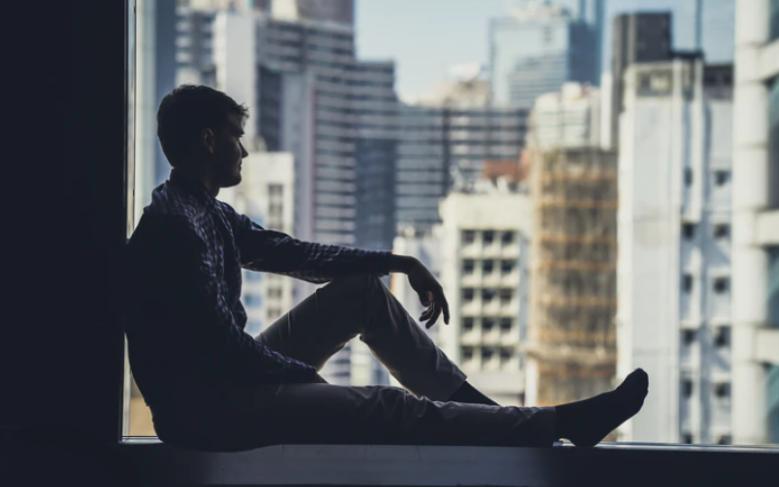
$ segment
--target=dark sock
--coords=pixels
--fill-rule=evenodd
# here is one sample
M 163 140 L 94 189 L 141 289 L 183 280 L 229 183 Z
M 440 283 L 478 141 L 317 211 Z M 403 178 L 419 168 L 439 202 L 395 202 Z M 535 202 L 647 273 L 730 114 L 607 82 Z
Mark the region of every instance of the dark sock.
M 648 392 L 648 375 L 640 368 L 635 370 L 614 390 L 583 400 L 562 405 L 556 407 L 556 437 L 561 438 L 567 438 L 577 446 L 593 446 L 603 439 L 606 435 L 639 411 Z
M 479 404 L 498 405 L 498 404 L 473 387 L 469 382 L 465 381 L 462 385 L 449 399 L 451 401 Z

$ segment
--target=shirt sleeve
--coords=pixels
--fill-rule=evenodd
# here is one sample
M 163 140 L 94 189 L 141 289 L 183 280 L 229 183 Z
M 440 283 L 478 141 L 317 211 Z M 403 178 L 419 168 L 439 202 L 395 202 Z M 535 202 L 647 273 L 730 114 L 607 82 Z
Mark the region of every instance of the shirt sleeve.
M 241 264 L 246 269 L 282 274 L 315 283 L 324 283 L 337 277 L 362 273 L 381 275 L 387 274 L 390 270 L 391 252 L 365 250 L 343 246 L 324 244 L 302 241 L 278 231 L 265 229 L 225 204 L 224 208 L 233 227 L 237 246 L 240 252 Z
M 163 297 L 177 324 L 177 345 L 192 350 L 193 366 L 208 376 L 232 379 L 237 384 L 245 385 L 282 380 L 290 382 L 305 381 L 315 377 L 316 369 L 307 364 L 281 354 L 256 341 L 239 328 L 231 311 L 222 282 L 216 278 L 214 256 L 210 255 L 204 240 L 183 220 L 165 217 L 164 221 L 148 221 L 151 231 L 158 234 L 160 238 L 155 238 L 157 249 L 152 263 L 157 267 L 156 282 L 150 283 Z

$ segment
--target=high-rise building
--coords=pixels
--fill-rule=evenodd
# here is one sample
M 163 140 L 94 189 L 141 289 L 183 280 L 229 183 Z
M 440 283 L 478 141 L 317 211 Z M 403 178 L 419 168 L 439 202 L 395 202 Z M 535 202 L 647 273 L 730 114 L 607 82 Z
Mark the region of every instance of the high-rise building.
M 441 243 L 441 282 L 448 300 L 451 317 L 449 326 L 439 324 L 438 341 L 447 355 L 459 364 L 474 385 L 499 403 L 519 405 L 524 403 L 524 380 L 522 346 L 527 327 L 529 280 L 529 261 L 531 214 L 527 195 L 511 189 L 504 179 L 499 179 L 497 187 L 483 180 L 472 193 L 452 192 L 440 203 L 441 225 L 436 231 Z
M 176 72 L 176 50 L 174 25 L 176 16 L 175 2 L 158 2 L 145 0 L 138 2 L 136 26 L 137 49 L 144 62 L 136 64 L 134 100 L 135 112 L 134 124 L 136 160 L 144 162 L 135 165 L 133 174 L 136 193 L 134 213 L 139 217 L 142 210 L 150 201 L 152 189 L 165 180 L 169 172 L 170 167 L 157 141 L 156 130 L 156 111 L 163 97 L 174 88 Z
M 581 146 L 531 151 L 531 181 L 534 222 L 532 234 L 532 282 L 527 372 L 527 389 L 529 401 L 534 404 L 551 405 L 588 397 L 608 389 L 614 376 L 616 345 L 614 323 L 616 304 L 615 282 L 616 240 L 616 155 L 596 147 Z
M 583 398 L 609 389 L 616 368 L 614 317 L 616 306 L 615 268 L 616 256 L 616 155 L 600 148 L 599 129 L 600 94 L 598 90 L 587 85 L 568 83 L 559 91 L 538 96 L 531 115 L 526 157 L 530 162 L 530 175 L 533 212 L 530 324 L 527 345 L 527 397 L 530 404 L 551 405 Z
M 398 228 L 410 225 L 420 230 L 428 230 L 440 220 L 438 209 L 439 201 L 453 189 L 467 190 L 473 187 L 483 171 L 485 161 L 496 160 L 517 161 L 524 143 L 527 111 L 522 109 L 496 108 L 481 106 L 463 106 L 453 102 L 455 106 L 421 106 L 402 105 L 397 122 L 400 128 L 396 176 L 396 216 Z
M 619 116 L 624 107 L 624 73 L 629 65 L 642 62 L 664 61 L 670 59 L 672 54 L 671 17 L 671 12 L 638 12 L 640 13 L 622 14 L 614 17 L 612 27 L 611 92 L 609 138 L 609 146 L 615 148 L 619 147 Z
M 395 68 L 392 62 L 374 61 L 376 62 L 360 61 L 355 63 L 351 81 L 353 116 L 353 130 L 356 134 L 355 145 L 356 212 L 355 234 L 356 242 L 363 248 L 382 250 L 391 250 L 396 231 L 396 166 L 399 131 L 397 118 L 399 104 L 394 90 Z
M 513 12 L 512 16 L 492 19 L 489 26 L 490 48 L 490 79 L 492 86 L 492 105 L 497 106 L 511 106 L 530 109 L 536 96 L 548 92 L 557 90 L 566 81 L 579 81 L 597 85 L 600 80 L 600 43 L 603 8 L 596 8 L 597 20 L 593 25 L 580 18 L 574 18 L 562 7 L 538 3 Z M 579 9 L 583 14 L 587 9 Z
M 597 147 L 601 145 L 600 91 L 596 88 L 583 84 L 568 82 L 563 85 L 559 91 L 540 95 L 535 102 L 530 120 L 533 147 L 543 150 L 566 147 L 570 148 L 591 147 Z
M 652 398 L 623 430 L 627 438 L 641 441 L 730 443 L 732 439 L 731 418 L 731 247 L 732 69 L 729 65 L 705 66 L 701 55 L 675 56 L 671 61 L 630 64 L 624 74 L 624 109 L 620 121 L 619 186 L 618 330 L 619 373 L 622 377 L 635 367 L 645 368 L 651 379 Z
M 294 162 L 290 153 L 253 152 L 243 161 L 242 182 L 236 187 L 224 189 L 220 192 L 219 199 L 223 200 L 264 228 L 281 231 L 288 234 L 293 232 L 294 224 L 294 188 Z M 244 270 L 243 275 L 242 301 L 245 305 L 247 316 L 246 332 L 254 336 L 271 324 L 293 306 L 295 281 L 275 274 L 254 272 Z
M 736 4 L 735 77 L 733 134 L 733 187 L 732 200 L 733 222 L 733 361 L 732 365 L 733 387 L 733 442 L 751 444 L 779 443 L 779 62 L 779 2 L 767 0 L 738 0 Z

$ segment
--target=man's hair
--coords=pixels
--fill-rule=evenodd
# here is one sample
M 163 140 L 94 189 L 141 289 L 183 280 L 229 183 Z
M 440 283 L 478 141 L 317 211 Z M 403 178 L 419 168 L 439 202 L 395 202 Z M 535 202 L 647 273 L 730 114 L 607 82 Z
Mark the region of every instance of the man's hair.
M 238 114 L 242 119 L 248 116 L 248 109 L 224 93 L 206 86 L 181 85 L 165 96 L 161 102 L 157 114 L 157 134 L 164 153 L 170 164 L 174 166 L 180 163 L 187 154 L 189 147 L 198 140 L 203 129 L 208 128 L 215 130 L 227 123 L 228 114 Z

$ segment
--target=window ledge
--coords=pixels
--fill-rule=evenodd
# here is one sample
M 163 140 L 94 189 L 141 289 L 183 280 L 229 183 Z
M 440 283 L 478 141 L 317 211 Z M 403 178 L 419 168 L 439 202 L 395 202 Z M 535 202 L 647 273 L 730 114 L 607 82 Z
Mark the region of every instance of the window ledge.
M 779 464 L 779 449 L 764 448 L 625 443 L 602 444 L 592 449 L 575 448 L 569 445 L 558 445 L 552 448 L 531 448 L 377 445 L 280 445 L 239 452 L 220 453 L 185 450 L 165 445 L 153 438 L 129 438 L 119 445 L 120 458 L 126 472 L 132 476 L 131 485 L 253 485 L 426 486 L 609 485 L 659 485 L 668 484 L 707 485 L 750 484 L 749 480 L 766 480 Z

